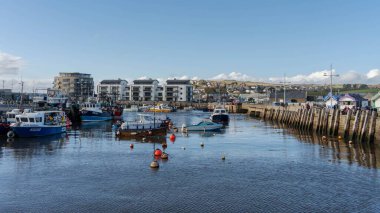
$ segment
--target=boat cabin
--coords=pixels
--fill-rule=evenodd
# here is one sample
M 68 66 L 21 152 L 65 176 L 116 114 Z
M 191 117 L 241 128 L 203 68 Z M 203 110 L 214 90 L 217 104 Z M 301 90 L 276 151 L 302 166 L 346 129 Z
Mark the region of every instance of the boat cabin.
M 81 106 L 81 110 L 92 111 L 98 112 L 100 113 L 102 112 L 101 105 L 98 103 L 84 102 L 86 103 L 82 103 Z
M 38 112 L 35 112 L 31 113 L 31 112 L 18 115 L 16 115 L 16 123 L 21 123 L 24 125 L 34 125 L 38 126 L 45 125 L 56 125 L 65 124 L 66 122 L 66 117 L 64 112 L 60 111 L 42 111 Z
M 19 115 L 23 113 L 27 113 L 32 111 L 29 109 L 24 109 L 24 111 L 23 111 L 20 109 L 13 109 L 9 112 L 6 112 L 6 119 L 8 123 L 16 123 L 16 115 Z
M 214 109 L 213 113 L 216 114 L 224 114 L 229 112 L 225 109 L 223 108 L 217 108 L 215 109 Z

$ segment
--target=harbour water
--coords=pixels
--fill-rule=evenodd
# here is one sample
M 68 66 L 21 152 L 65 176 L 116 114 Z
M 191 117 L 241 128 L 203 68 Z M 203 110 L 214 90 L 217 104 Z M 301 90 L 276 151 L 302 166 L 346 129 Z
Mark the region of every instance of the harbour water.
M 86 124 L 69 130 L 67 134 L 41 138 L 7 140 L 1 137 L 0 156 L 0 212 L 380 212 L 380 149 L 378 145 L 350 144 L 336 139 L 324 141 L 318 136 L 314 136 L 284 128 L 275 124 L 250 118 L 245 115 L 231 115 L 230 125 L 222 131 L 215 133 L 176 133 L 176 139 L 173 143 L 167 138 L 157 142 L 167 141 L 168 146 L 165 152 L 169 153 L 169 160 L 158 160 L 161 168 L 152 170 L 149 166 L 153 159 L 152 153 L 155 148 L 161 148 L 161 144 L 117 139 L 112 129 L 112 122 L 101 122 Z M 177 126 L 194 123 L 208 117 L 210 113 L 196 112 L 188 113 L 178 112 L 169 115 Z M 134 149 L 130 148 L 130 143 L 134 143 Z

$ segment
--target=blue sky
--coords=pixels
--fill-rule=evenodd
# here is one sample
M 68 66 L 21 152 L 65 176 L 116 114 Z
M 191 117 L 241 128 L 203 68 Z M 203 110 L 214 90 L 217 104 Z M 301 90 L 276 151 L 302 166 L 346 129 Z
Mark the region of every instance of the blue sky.
M 292 82 L 324 83 L 323 73 L 332 63 L 334 68 L 341 76 L 337 81 L 351 83 L 380 83 L 380 64 L 380 20 L 378 13 L 380 9 L 380 1 L 320 0 L 316 1 L 302 0 L 223 1 L 219 0 L 203 1 L 116 0 L 0 0 L 0 76 L 9 86 L 10 79 L 24 79 L 41 85 L 51 81 L 60 72 L 77 72 L 90 73 L 97 81 L 114 78 L 135 79 L 143 76 L 164 79 L 170 77 L 213 79 L 235 79 L 265 81 L 278 81 L 285 73 Z

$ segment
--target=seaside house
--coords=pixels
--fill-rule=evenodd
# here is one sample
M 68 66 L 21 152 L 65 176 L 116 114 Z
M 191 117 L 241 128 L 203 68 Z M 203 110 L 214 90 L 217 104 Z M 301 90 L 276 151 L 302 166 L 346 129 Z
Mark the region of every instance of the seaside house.
M 346 108 L 352 109 L 353 108 L 361 108 L 368 107 L 368 100 L 362 97 L 361 95 L 357 94 L 346 94 L 340 96 L 338 101 L 339 105 L 339 108 L 342 110 Z
M 372 96 L 370 100 L 371 100 L 371 107 L 377 109 L 379 112 L 380 108 L 380 90 L 379 93 L 378 93 L 373 96 Z
M 327 108 L 333 108 L 337 105 L 338 105 L 340 95 L 333 95 L 330 93 L 328 93 L 324 98 L 324 103 Z

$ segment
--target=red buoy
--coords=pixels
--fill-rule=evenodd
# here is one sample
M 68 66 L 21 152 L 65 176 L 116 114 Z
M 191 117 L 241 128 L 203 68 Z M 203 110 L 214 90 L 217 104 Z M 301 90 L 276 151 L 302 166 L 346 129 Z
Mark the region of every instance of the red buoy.
M 134 144 L 130 144 L 130 148 L 133 149 L 134 148 Z
M 157 156 L 161 156 L 162 155 L 162 151 L 160 149 L 156 149 L 154 152 L 154 155 Z
M 171 134 L 169 138 L 172 142 L 176 139 L 176 136 L 173 134 Z

